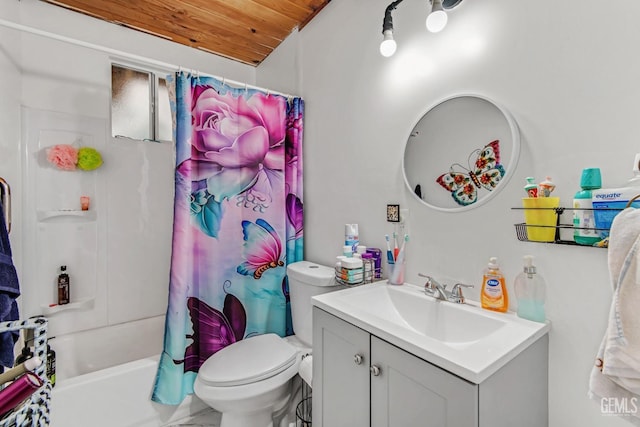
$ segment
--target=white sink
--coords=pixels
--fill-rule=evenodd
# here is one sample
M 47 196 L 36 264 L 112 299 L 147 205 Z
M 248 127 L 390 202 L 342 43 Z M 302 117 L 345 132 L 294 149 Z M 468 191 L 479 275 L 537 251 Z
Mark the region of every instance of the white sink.
M 389 285 L 384 281 L 324 294 L 312 298 L 313 305 L 341 318 L 419 357 L 475 383 L 479 383 L 495 372 L 524 349 L 546 333 L 550 327 L 548 323 L 538 323 L 522 319 L 511 313 L 497 313 L 483 309 L 474 304 L 458 304 L 437 300 L 424 294 L 422 287 L 407 284 L 400 286 Z

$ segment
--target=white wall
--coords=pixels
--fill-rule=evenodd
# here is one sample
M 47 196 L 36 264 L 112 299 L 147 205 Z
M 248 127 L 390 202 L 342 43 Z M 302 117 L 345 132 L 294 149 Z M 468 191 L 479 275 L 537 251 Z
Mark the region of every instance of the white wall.
M 0 173 L 12 186 L 14 223 L 11 239 L 15 262 L 20 276 L 22 295 L 20 299 L 22 318 L 43 313 L 42 305 L 54 301 L 54 282 L 59 264 L 69 264 L 72 281 L 72 297 L 93 292 L 95 299 L 92 307 L 49 314 L 51 336 L 162 315 L 166 312 L 172 232 L 174 156 L 172 144 L 134 141 L 110 138 L 110 65 L 112 59 L 165 71 L 164 63 L 251 84 L 255 84 L 255 68 L 95 19 L 35 0 L 4 0 L 0 12 L 0 62 Z M 97 225 L 81 221 L 76 229 L 88 229 L 91 240 L 97 235 L 97 246 L 87 244 L 78 232 L 48 242 L 42 240 L 49 230 L 59 234 L 58 225 L 73 230 L 73 220 L 62 219 L 44 223 L 36 220 L 35 210 L 42 209 L 42 197 L 36 197 L 44 185 L 37 181 L 44 165 L 37 163 L 34 148 L 43 143 L 41 136 L 30 137 L 29 132 L 38 131 L 28 122 L 32 111 L 80 126 L 92 121 L 103 127 L 99 148 L 106 163 L 96 172 L 55 172 L 51 177 L 66 175 L 50 192 L 62 195 L 70 190 L 63 183 L 75 180 L 97 180 L 91 209 L 97 212 Z M 94 266 L 81 265 L 86 257 L 61 257 L 65 253 L 83 251 L 86 247 L 98 254 Z M 80 41 L 83 46 L 20 30 L 22 26 Z M 91 277 L 83 271 L 91 269 L 95 282 L 77 280 L 74 290 L 73 277 Z M 109 50 L 92 49 L 91 45 L 101 46 Z
M 406 1 L 393 14 L 398 50 L 393 58 L 384 58 L 378 53 L 383 15 L 389 0 L 345 0 L 331 2 L 305 29 L 289 38 L 296 42 L 282 45 L 258 69 L 257 84 L 296 88 L 306 101 L 305 144 L 305 238 L 307 259 L 331 265 L 342 246 L 344 223 L 359 222 L 361 242 L 369 246 L 384 247 L 384 235 L 392 230 L 385 220 L 386 203 L 399 203 L 409 211 L 408 281 L 422 285 L 418 272 L 478 285 L 489 256 L 497 256 L 511 285 L 525 254 L 533 254 L 548 285 L 547 311 L 553 327 L 550 336 L 550 427 L 624 426 L 627 422 L 600 413 L 600 404 L 587 398 L 589 374 L 604 330 L 611 300 L 606 249 L 519 242 L 512 224 L 522 221 L 521 212 L 509 209 L 520 205 L 526 176 L 551 176 L 558 186 L 555 193 L 569 207 L 584 167 L 601 167 L 604 187 L 621 186 L 630 177 L 634 154 L 639 151 L 640 86 L 638 79 L 640 68 L 636 45 L 640 37 L 640 3 L 629 0 L 617 1 L 614 8 L 604 8 L 594 0 L 569 0 L 545 6 L 539 3 L 503 0 L 465 1 L 449 14 L 449 24 L 441 34 L 430 34 L 423 28 L 428 6 L 424 1 Z M 475 93 L 492 98 L 510 110 L 521 128 L 523 147 L 516 173 L 504 190 L 485 206 L 463 213 L 444 213 L 430 209 L 416 201 L 405 187 L 401 167 L 405 141 L 416 122 L 435 102 L 457 93 Z M 299 64 L 284 74 L 278 64 Z M 467 294 L 477 300 L 478 287 Z

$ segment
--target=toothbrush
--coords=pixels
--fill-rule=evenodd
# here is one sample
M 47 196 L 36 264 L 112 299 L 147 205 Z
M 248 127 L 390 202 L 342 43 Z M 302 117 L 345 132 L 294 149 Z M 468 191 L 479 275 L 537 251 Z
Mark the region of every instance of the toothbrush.
M 407 243 L 409 239 L 409 235 L 407 234 L 405 234 L 404 237 L 400 251 L 402 253 L 404 253 L 406 243 Z
M 393 265 L 395 262 L 393 252 L 391 251 L 390 244 L 390 238 L 388 234 L 385 235 L 385 236 L 387 247 L 387 261 L 389 265 Z
M 399 253 L 399 249 L 397 241 L 397 234 L 394 230 L 393 234 L 394 244 L 394 248 L 393 255 L 394 261 L 397 260 Z

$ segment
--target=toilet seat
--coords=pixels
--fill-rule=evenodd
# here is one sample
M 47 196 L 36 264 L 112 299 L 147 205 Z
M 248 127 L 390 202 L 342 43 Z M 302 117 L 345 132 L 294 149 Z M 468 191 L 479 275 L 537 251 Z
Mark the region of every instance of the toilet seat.
M 298 350 L 276 334 L 264 334 L 239 341 L 217 352 L 204 362 L 199 371 L 198 378 L 204 385 L 212 387 L 233 387 L 251 384 L 273 377 L 288 369 L 298 362 Z

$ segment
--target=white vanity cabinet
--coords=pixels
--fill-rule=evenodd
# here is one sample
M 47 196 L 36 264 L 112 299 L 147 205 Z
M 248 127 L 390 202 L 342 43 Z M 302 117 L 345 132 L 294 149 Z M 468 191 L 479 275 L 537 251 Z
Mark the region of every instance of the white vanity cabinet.
M 547 336 L 543 336 L 479 385 L 465 380 L 318 308 L 313 307 L 313 424 L 318 427 L 406 427 L 410 426 L 433 427 L 451 426 L 456 427 L 543 427 L 547 425 Z

